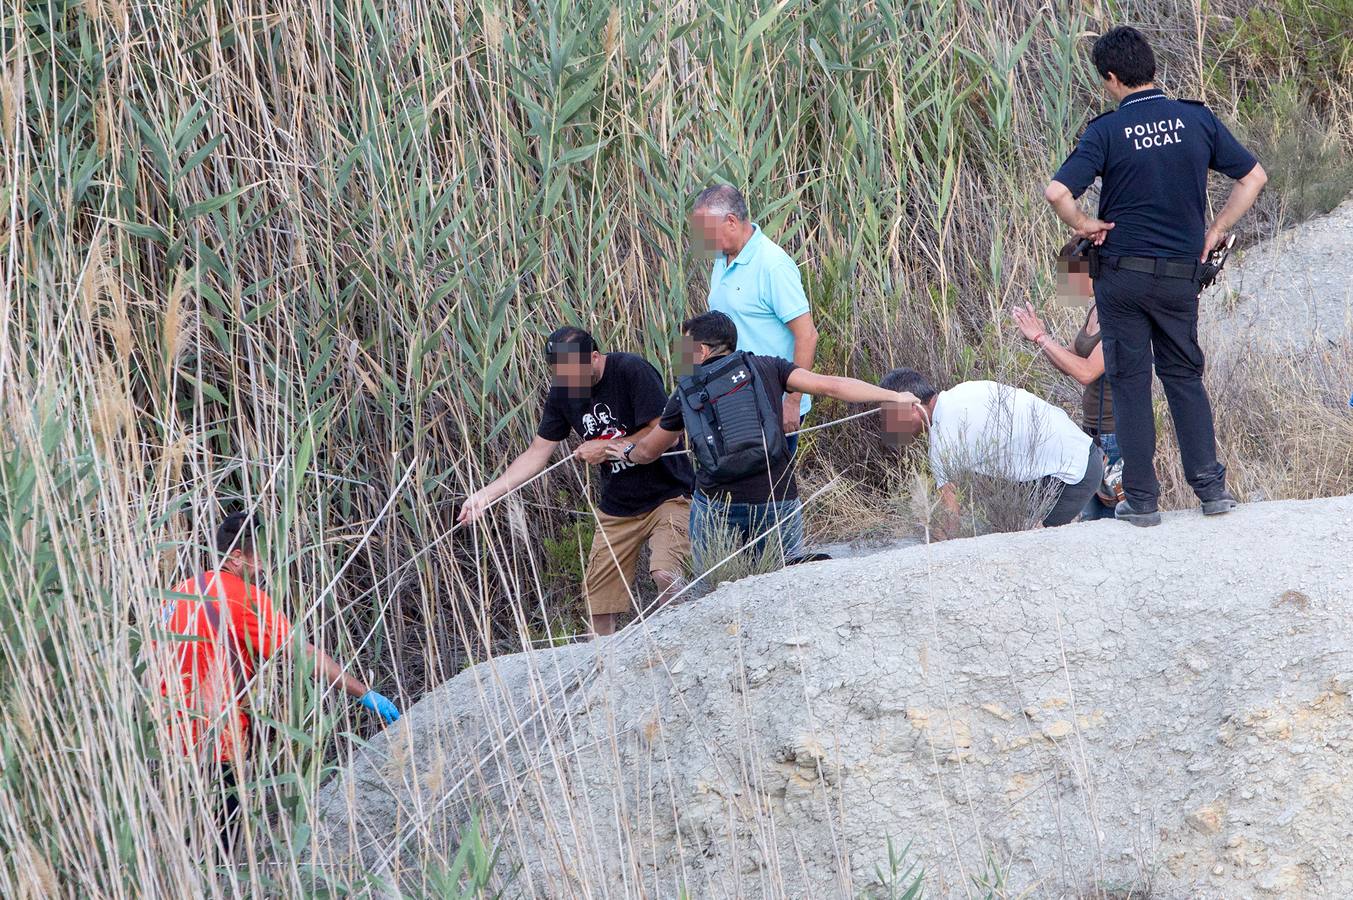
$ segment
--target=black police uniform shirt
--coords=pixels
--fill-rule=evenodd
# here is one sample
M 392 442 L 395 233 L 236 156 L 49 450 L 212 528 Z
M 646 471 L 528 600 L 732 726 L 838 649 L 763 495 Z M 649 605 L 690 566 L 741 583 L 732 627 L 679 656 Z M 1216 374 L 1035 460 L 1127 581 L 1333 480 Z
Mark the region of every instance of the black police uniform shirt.
M 799 496 L 791 459 L 780 464 L 738 480 L 716 483 L 697 468 L 695 475 L 696 484 L 700 491 L 709 498 L 731 503 L 762 504 L 773 500 L 780 502 L 795 499 Z M 772 409 L 781 410 L 783 394 L 791 392 L 787 385 L 788 376 L 799 366 L 783 358 L 745 353 L 747 360 L 754 369 L 758 387 L 769 400 Z M 683 410 L 678 392 L 674 392 L 668 400 L 660 421 L 660 427 L 668 431 L 685 431 Z
M 540 437 L 553 441 L 564 441 L 571 429 L 585 440 L 626 437 L 662 414 L 668 394 L 660 374 L 648 361 L 632 353 L 607 353 L 602 377 L 594 384 L 586 397 L 570 396 L 564 387 L 552 387 L 547 395 L 538 432 Z M 638 465 L 622 461 L 606 460 L 599 467 L 601 480 L 598 506 L 605 515 L 631 517 L 649 512 L 667 500 L 691 494 L 693 480 L 691 464 L 685 454 L 663 458 L 650 464 Z
M 1076 147 L 1054 176 L 1078 199 L 1097 177 L 1103 178 L 1097 218 L 1114 224 L 1101 248 L 1101 255 L 1199 259 L 1202 252 L 1206 228 L 1207 172 L 1211 168 L 1237 180 L 1252 171 L 1257 162 L 1207 107 L 1198 101 L 1171 99 L 1154 87 L 1127 95 L 1117 108 L 1090 121 Z

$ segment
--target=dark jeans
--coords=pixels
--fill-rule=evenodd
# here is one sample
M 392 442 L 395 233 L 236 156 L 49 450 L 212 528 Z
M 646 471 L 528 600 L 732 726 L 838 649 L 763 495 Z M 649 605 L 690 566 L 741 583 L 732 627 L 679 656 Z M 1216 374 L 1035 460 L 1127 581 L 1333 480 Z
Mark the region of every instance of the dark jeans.
M 1082 511 L 1081 517 L 1083 521 L 1093 521 L 1103 519 L 1110 519 L 1115 517 L 1115 506 L 1104 502 L 1097 494 L 1092 494 Z M 1121 456 L 1115 433 L 1106 433 L 1098 436 L 1098 443 L 1105 456 L 1104 464 L 1106 469 L 1121 460 Z
M 1043 527 L 1055 527 L 1067 524 L 1075 520 L 1102 483 L 1104 472 L 1104 457 L 1098 446 L 1092 444 L 1089 451 L 1086 470 L 1082 479 L 1074 484 L 1067 484 L 1057 479 L 1049 479 L 1058 482 L 1061 486 L 1057 501 L 1042 521 Z
M 702 575 L 722 560 L 711 550 L 710 543 L 718 529 L 727 528 L 740 546 L 769 531 L 749 548 L 749 552 L 760 553 L 772 546 L 788 564 L 803 556 L 803 525 L 801 500 L 796 499 L 781 502 L 753 503 L 733 503 L 711 498 L 696 489 L 692 498 L 689 527 L 692 549 L 694 571 L 697 576 Z
M 796 433 L 786 437 L 786 442 L 788 446 L 789 456 L 791 460 L 795 457 L 798 444 L 799 435 Z M 806 415 L 800 416 L 799 427 L 802 428 L 803 424 L 806 419 Z
M 1123 460 L 1123 485 L 1126 496 L 1136 510 L 1146 512 L 1157 510 L 1160 487 L 1154 468 L 1156 436 L 1152 402 L 1152 363 L 1162 383 L 1177 433 L 1185 475 L 1194 492 L 1203 500 L 1216 499 L 1225 489 L 1225 469 L 1217 460 L 1212 409 L 1203 383 L 1204 357 L 1197 340 L 1198 284 L 1186 279 L 1114 269 L 1107 265 L 1093 283 L 1103 337 L 1106 372 L 1113 397 L 1116 433 Z
M 207 774 L 209 784 L 205 800 L 211 809 L 219 834 L 220 845 L 228 858 L 239 840 L 243 826 L 244 811 L 240 802 L 238 785 L 239 777 L 237 767 L 232 762 L 218 761 L 208 765 Z M 192 844 L 190 833 L 185 839 Z

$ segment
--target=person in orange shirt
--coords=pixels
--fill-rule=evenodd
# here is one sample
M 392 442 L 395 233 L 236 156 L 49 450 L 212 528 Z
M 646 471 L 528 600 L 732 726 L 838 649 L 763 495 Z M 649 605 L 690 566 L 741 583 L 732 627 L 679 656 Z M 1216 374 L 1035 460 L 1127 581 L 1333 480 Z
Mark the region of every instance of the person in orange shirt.
M 178 680 L 171 675 L 162 683 L 161 692 L 178 709 L 171 726 L 185 752 L 207 754 L 218 767 L 222 803 L 219 809 L 223 846 L 228 850 L 233 840 L 239 805 L 235 790 L 238 765 L 244 761 L 249 747 L 250 720 L 243 706 L 260 663 L 290 645 L 292 628 L 286 617 L 275 609 L 268 594 L 256 586 L 262 574 L 262 565 L 256 550 L 253 518 L 246 513 L 229 515 L 217 529 L 216 546 L 224 561 L 217 570 L 204 572 L 174 587 L 178 598 L 165 607 L 163 625 L 172 642 Z M 398 721 L 400 713 L 392 702 L 351 675 L 322 650 L 307 642 L 304 649 L 325 685 L 337 685 L 388 724 Z

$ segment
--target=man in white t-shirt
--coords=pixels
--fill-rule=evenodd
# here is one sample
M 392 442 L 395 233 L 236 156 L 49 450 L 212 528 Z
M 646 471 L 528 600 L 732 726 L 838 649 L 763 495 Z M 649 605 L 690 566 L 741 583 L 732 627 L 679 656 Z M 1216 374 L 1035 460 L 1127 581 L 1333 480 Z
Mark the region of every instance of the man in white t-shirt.
M 1103 454 L 1089 436 L 1062 410 L 1024 390 L 990 381 L 970 381 L 940 393 L 925 377 L 912 369 L 896 369 L 884 376 L 880 385 L 887 390 L 911 392 L 921 400 L 919 405 L 885 410 L 885 438 L 896 445 L 906 442 L 924 431 L 928 433 L 930 465 L 948 518 L 939 531 L 940 539 L 955 536 L 960 510 L 952 477 L 965 470 L 1020 483 L 1043 482 L 1049 491 L 1036 493 L 1042 497 L 1057 494 L 1051 509 L 1042 520 L 1043 527 L 1061 526 L 1073 521 L 1103 480 Z

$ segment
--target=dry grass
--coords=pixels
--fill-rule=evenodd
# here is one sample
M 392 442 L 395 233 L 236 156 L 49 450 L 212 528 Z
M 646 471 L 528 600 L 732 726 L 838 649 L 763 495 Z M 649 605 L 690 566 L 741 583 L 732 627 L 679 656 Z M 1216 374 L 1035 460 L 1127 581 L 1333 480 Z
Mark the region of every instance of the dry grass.
M 981 376 L 1046 388 L 1052 378 L 1022 353 L 1003 316 L 1013 301 L 1048 292 L 1047 250 L 1060 240 L 1035 194 L 1095 103 L 1078 36 L 1101 24 L 1084 17 L 1054 18 L 1034 2 L 790 6 L 625 4 L 278 4 L 214 0 L 178 7 L 96 1 L 12 5 L 0 25 L 3 303 L 0 307 L 0 602 L 0 894 L 7 896 L 300 895 L 316 889 L 304 864 L 316 787 L 371 721 L 282 663 L 268 668 L 257 702 L 277 724 L 258 754 L 248 851 L 219 869 L 203 772 L 165 743 L 148 641 L 163 589 L 201 565 L 222 507 L 256 506 L 271 523 L 272 595 L 300 626 L 380 690 L 407 703 L 485 654 L 548 638 L 577 594 L 553 585 L 545 548 L 582 504 L 584 474 L 570 464 L 473 531 L 451 534 L 457 499 L 490 477 L 529 436 L 543 383 L 535 338 L 559 320 L 587 323 L 610 346 L 640 350 L 665 366 L 682 314 L 700 305 L 707 264 L 689 254 L 683 221 L 689 197 L 711 179 L 730 179 L 747 189 L 759 219 L 802 263 L 822 331 L 822 368 L 868 377 L 904 362 L 947 382 Z M 1350 471 L 1347 413 L 1328 393 L 1351 373 L 1346 359 L 1247 369 L 1217 386 L 1219 418 L 1237 486 L 1275 498 L 1344 490 Z M 1122 8 L 1160 33 L 1170 87 L 1235 116 L 1238 98 L 1300 70 L 1294 62 L 1223 53 L 1238 0 L 1199 20 L 1193 2 L 1142 0 Z M 885 457 L 862 431 L 805 442 L 805 485 L 824 485 L 838 473 L 857 486 L 832 498 L 859 523 L 904 494 L 913 470 Z M 1300 74 L 1323 133 L 1348 148 L 1351 101 L 1341 71 Z M 411 850 L 434 879 L 453 869 L 443 838 L 420 833 Z M 324 876 L 363 893 L 370 873 L 353 869 Z M 1271 198 L 1253 221 L 1280 222 Z

